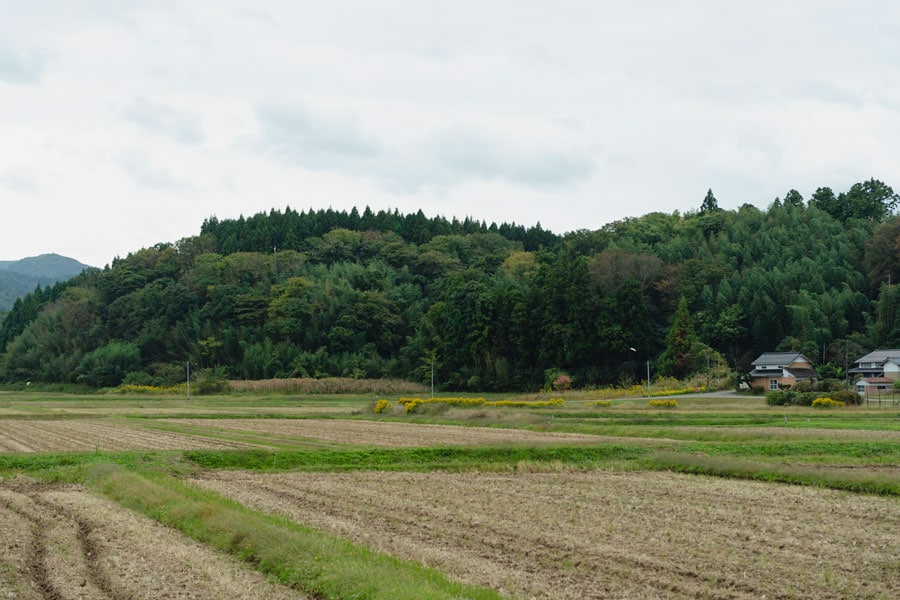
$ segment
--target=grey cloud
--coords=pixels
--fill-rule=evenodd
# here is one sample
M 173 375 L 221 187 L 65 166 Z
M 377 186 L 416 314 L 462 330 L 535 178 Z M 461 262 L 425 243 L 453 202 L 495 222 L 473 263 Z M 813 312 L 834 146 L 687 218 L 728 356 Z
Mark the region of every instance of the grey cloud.
M 142 187 L 160 190 L 183 189 L 190 187 L 187 183 L 178 179 L 165 169 L 153 165 L 148 155 L 142 151 L 125 151 L 120 154 L 118 161 L 119 166 L 138 184 Z
M 264 152 L 283 161 L 312 169 L 347 167 L 347 160 L 360 160 L 376 156 L 380 152 L 378 142 L 365 133 L 354 116 L 347 114 L 332 114 L 319 111 L 315 112 L 302 105 L 289 107 L 283 106 L 268 105 L 257 107 L 257 117 L 262 128 L 254 144 Z
M 138 98 L 123 110 L 123 115 L 127 120 L 152 132 L 169 137 L 181 143 L 190 144 L 201 143 L 206 139 L 200 123 L 200 116 L 194 112 L 174 109 L 165 105 L 148 101 L 144 98 Z
M 0 44 L 0 80 L 15 84 L 26 84 L 31 85 L 39 83 L 43 75 L 44 69 L 44 57 L 38 53 L 16 49 Z
M 35 174 L 29 171 L 22 169 L 10 169 L 0 175 L 0 183 L 7 188 L 20 193 L 36 194 L 41 191 L 41 186 L 39 181 Z
M 553 142 L 539 139 L 517 141 L 501 136 L 491 136 L 469 131 L 439 133 L 424 142 L 421 150 L 413 160 L 413 169 L 403 169 L 393 183 L 402 187 L 404 183 L 415 188 L 425 185 L 436 185 L 453 186 L 472 179 L 489 180 L 501 180 L 541 189 L 559 188 L 576 183 L 589 177 L 595 169 L 593 158 L 587 150 L 583 149 L 556 146 Z

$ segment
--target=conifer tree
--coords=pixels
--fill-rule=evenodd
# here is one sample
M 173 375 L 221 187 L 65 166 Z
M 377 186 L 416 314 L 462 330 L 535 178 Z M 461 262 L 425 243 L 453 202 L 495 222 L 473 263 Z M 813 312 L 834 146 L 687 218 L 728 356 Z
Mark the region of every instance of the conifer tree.
M 666 347 L 660 358 L 659 371 L 665 376 L 670 376 L 681 379 L 689 375 L 693 369 L 693 362 L 691 351 L 695 338 L 695 334 L 693 328 L 686 298 L 682 296 L 679 301 L 674 318 L 666 339 Z

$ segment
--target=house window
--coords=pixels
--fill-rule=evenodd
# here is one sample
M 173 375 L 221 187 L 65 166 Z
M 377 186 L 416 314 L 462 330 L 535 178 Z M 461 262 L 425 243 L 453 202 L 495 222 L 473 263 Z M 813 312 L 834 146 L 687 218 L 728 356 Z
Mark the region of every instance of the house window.
M 769 389 L 772 390 L 778 390 L 778 380 L 776 379 L 770 379 L 769 384 Z

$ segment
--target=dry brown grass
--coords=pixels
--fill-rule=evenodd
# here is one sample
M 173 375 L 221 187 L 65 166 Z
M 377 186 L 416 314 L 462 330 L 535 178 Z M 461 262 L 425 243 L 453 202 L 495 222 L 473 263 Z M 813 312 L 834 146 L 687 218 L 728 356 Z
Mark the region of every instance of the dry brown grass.
M 262 510 L 271 511 L 408 559 L 420 561 L 468 582 L 491 587 L 518 597 L 555 598 L 891 598 L 900 596 L 900 505 L 895 499 L 852 495 L 820 489 L 657 473 L 583 472 L 532 472 L 527 468 L 521 473 L 305 473 L 274 475 L 220 473 L 198 482 Z
M 334 378 L 317 379 L 313 378 L 289 378 L 285 379 L 253 380 L 233 380 L 228 382 L 231 391 L 258 393 L 319 394 L 369 394 L 392 395 L 412 395 L 425 393 L 427 388 L 423 385 L 401 380 Z

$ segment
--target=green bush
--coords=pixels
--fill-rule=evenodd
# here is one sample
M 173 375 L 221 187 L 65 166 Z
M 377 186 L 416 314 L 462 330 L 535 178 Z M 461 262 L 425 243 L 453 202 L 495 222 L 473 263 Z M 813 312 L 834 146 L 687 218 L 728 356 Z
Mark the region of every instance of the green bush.
M 839 379 L 828 378 L 820 381 L 818 385 L 818 390 L 824 392 L 834 392 L 839 391 L 844 389 L 843 384 Z
M 810 381 L 799 381 L 792 387 L 793 391 L 800 392 L 804 393 L 813 391 L 813 383 Z
M 816 392 L 800 392 L 793 390 L 780 390 L 776 391 L 771 391 L 766 394 L 766 401 L 768 405 L 775 406 L 811 406 L 813 401 L 817 398 L 825 396 L 828 394 Z
M 861 396 L 854 391 L 843 389 L 831 393 L 830 396 L 835 401 L 843 402 L 847 405 L 857 405 L 861 403 Z
M 122 380 L 122 384 L 126 385 L 143 386 L 151 386 L 155 384 L 154 379 L 151 375 L 143 371 L 134 371 L 127 374 Z
M 76 370 L 76 382 L 95 387 L 111 387 L 121 384 L 126 374 L 136 371 L 140 365 L 140 351 L 136 343 L 112 341 L 84 355 Z
M 198 395 L 205 395 L 223 392 L 228 389 L 228 383 L 224 368 L 220 367 L 202 370 L 195 384 L 195 390 Z
M 781 390 L 766 392 L 766 401 L 768 405 L 773 406 L 779 406 L 790 405 L 788 396 L 789 392 Z
M 811 406 L 813 401 L 817 398 L 827 395 L 822 393 L 812 392 L 806 391 L 808 392 L 796 392 L 793 404 L 799 406 Z

